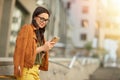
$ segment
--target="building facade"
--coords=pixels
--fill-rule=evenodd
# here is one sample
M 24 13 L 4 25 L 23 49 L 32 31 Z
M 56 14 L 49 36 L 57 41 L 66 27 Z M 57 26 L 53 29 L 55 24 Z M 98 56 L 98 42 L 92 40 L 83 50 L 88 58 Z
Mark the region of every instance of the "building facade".
M 72 25 L 72 31 L 70 32 L 72 35 L 72 41 L 74 45 L 74 47 L 80 49 L 84 49 L 84 45 L 88 42 L 90 41 L 93 42 L 94 48 L 98 48 L 100 49 L 105 48 L 106 44 L 105 40 L 108 39 L 110 39 L 116 42 L 117 41 L 119 47 L 119 39 L 120 35 L 119 30 L 120 22 L 119 18 L 120 8 L 118 7 L 120 2 L 120 1 L 116 0 L 112 1 L 114 0 L 63 0 L 68 14 L 69 20 Z
M 0 51 L 1 55 L 0 55 L 1 57 L 5 57 L 12 56 L 14 48 L 16 37 L 19 30 L 21 26 L 25 23 L 30 23 L 32 13 L 36 6 L 35 2 L 36 3 L 34 0 L 24 0 L 26 1 L 22 0 L 0 0 Z
M 95 0 L 68 0 L 66 1 L 62 0 L 65 2 L 67 11 L 69 15 L 68 15 L 70 23 L 71 23 L 72 27 L 72 29 L 73 29 L 71 33 L 72 33 L 72 41 L 75 47 L 78 48 L 83 48 L 86 43 L 93 40 L 95 36 L 95 29 L 96 31 L 95 27 L 96 29 L 95 25 L 96 17 L 97 1 Z
M 105 48 L 108 52 L 108 54 L 112 52 L 111 50 L 115 51 L 114 52 L 111 56 L 115 57 L 113 56 L 115 56 L 116 60 L 118 58 L 120 58 L 120 50 L 119 52 L 120 46 L 120 31 L 119 33 L 120 27 L 120 8 L 118 7 L 120 3 L 120 1 L 118 0 L 109 0 L 103 1 L 105 0 L 100 0 L 98 1 L 97 10 L 97 21 L 98 29 L 96 31 L 100 32 L 97 34 L 96 34 L 98 37 L 98 47 L 103 48 Z

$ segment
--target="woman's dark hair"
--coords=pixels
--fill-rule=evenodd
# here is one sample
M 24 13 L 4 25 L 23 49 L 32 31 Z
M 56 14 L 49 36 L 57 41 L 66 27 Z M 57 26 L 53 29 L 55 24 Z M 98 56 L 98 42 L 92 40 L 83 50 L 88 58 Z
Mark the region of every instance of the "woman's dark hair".
M 44 44 L 44 35 L 46 25 L 44 28 L 40 28 L 38 24 L 37 25 L 36 20 L 33 19 L 39 15 L 39 14 L 46 13 L 50 16 L 50 14 L 48 10 L 45 8 L 40 6 L 38 7 L 37 7 L 33 13 L 32 18 L 32 23 L 34 26 L 35 28 L 36 26 L 35 34 L 36 32 L 36 36 L 37 38 L 39 43 L 42 44 L 40 43 Z

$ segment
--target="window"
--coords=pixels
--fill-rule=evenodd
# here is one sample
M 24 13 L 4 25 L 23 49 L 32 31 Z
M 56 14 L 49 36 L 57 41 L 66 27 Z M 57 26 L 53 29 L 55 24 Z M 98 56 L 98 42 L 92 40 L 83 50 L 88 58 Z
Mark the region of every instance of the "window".
M 87 35 L 84 33 L 83 32 L 80 36 L 80 39 L 84 41 L 87 39 Z
M 83 6 L 82 11 L 82 13 L 86 14 L 90 11 L 88 11 L 88 6 Z
M 70 9 L 71 3 L 72 2 L 67 2 L 67 9 Z
M 83 27 L 88 27 L 88 20 L 85 19 L 81 21 L 82 28 Z

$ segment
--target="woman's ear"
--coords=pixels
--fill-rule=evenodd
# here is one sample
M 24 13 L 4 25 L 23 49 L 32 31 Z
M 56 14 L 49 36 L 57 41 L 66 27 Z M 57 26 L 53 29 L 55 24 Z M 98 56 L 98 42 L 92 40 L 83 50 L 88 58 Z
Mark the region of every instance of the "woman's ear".
M 37 16 L 36 18 L 35 16 L 33 20 L 36 20 Z

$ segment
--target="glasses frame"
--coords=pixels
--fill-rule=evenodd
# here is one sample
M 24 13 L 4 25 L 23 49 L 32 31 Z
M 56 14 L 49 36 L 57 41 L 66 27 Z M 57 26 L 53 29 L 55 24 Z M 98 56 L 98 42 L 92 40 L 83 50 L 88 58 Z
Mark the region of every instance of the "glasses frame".
M 48 23 L 49 21 L 49 19 L 45 19 L 44 17 L 37 16 L 40 20 L 42 22 Z

